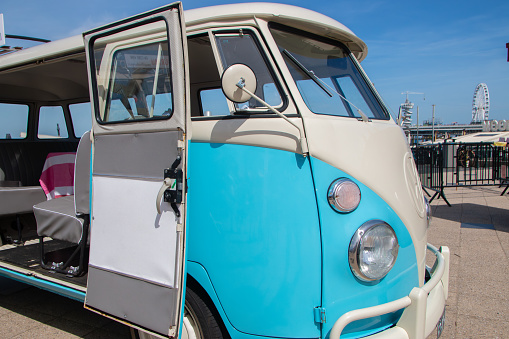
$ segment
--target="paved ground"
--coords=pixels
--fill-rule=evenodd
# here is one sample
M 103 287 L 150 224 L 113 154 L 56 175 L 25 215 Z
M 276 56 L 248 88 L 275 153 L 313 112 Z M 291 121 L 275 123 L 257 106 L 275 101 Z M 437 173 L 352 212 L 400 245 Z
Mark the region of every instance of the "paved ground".
M 476 188 L 446 189 L 444 194 L 453 207 L 448 207 L 442 199 L 432 201 L 434 217 L 430 228 L 428 242 L 437 245 L 448 245 L 451 251 L 450 286 L 446 310 L 446 326 L 441 338 L 509 338 L 509 207 L 509 195 L 500 196 L 502 189 L 495 188 Z
M 75 338 L 103 339 L 110 338 L 127 339 L 131 337 L 129 328 L 120 324 L 84 309 L 82 303 L 32 287 L 15 286 L 3 280 L 0 284 L 0 290 L 6 293 L 0 294 L 0 338 L 4 339 L 13 338 L 19 339 L 50 338 L 60 339 Z M 10 286 L 15 291 L 6 291 Z M 25 287 L 17 291 L 20 287 Z
M 500 197 L 501 188 L 474 188 L 472 189 L 449 189 L 444 192 L 452 207 L 447 207 L 442 199 L 432 202 L 434 217 L 430 228 L 428 241 L 435 245 L 447 245 L 451 248 L 450 291 L 446 309 L 446 324 L 442 338 L 509 338 L 509 195 Z M 83 309 L 82 304 L 35 288 L 30 287 L 0 296 L 0 338 L 130 338 L 129 329 Z M 0 291 L 5 291 L 5 286 L 0 286 Z

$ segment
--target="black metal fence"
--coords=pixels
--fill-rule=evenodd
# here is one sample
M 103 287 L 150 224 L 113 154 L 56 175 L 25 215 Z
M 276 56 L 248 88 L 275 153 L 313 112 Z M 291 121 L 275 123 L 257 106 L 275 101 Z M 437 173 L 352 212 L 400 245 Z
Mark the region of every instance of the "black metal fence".
M 449 143 L 445 142 L 441 144 L 417 146 L 413 148 L 413 153 L 422 184 L 429 196 L 430 196 L 426 189 L 436 191 L 431 200 L 437 196 L 441 197 L 450 205 L 445 196 L 444 189 L 448 187 L 491 186 L 499 185 L 497 186 L 507 185 L 502 194 L 504 194 L 509 186 L 509 148 L 505 146 L 496 146 L 492 143 Z

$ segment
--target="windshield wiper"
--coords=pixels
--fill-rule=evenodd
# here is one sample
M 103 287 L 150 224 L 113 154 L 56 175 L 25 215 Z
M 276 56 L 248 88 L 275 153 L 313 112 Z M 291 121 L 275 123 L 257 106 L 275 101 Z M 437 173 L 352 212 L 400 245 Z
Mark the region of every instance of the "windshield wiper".
M 289 59 L 305 73 L 324 91 L 331 97 L 333 97 L 333 93 L 330 92 L 326 86 L 326 85 L 322 80 L 318 78 L 312 70 L 309 70 L 296 59 L 288 50 L 284 49 L 283 52 Z
M 327 88 L 331 88 L 328 85 L 315 75 L 315 73 L 311 70 L 309 70 L 296 59 L 288 50 L 284 49 L 282 52 L 296 65 L 314 81 L 319 87 L 331 97 L 333 97 L 333 93 Z M 362 121 L 367 122 L 369 121 L 369 119 L 364 112 L 347 99 L 337 91 L 334 92 L 348 103 L 357 109 L 357 111 L 361 117 Z

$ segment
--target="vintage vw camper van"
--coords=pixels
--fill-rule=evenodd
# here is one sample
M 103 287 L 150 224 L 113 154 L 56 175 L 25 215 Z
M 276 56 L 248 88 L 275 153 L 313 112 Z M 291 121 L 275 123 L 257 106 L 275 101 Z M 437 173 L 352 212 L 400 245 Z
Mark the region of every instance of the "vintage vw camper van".
M 367 46 L 344 25 L 322 14 L 293 6 L 267 3 L 226 5 L 184 11 L 178 2 L 73 37 L 1 56 L 0 63 L 0 275 L 85 302 L 84 307 L 139 329 L 140 336 L 199 338 L 425 338 L 437 328 L 440 336 L 448 290 L 449 250 L 426 244 L 431 212 L 422 192 L 412 155 L 401 131 L 359 64 L 366 56 Z

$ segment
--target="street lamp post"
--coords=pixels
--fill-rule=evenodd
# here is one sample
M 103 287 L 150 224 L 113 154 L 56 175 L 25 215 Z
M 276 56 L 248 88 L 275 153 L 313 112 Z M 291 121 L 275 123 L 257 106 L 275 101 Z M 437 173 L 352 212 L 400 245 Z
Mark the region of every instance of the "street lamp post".
M 419 142 L 419 106 L 417 106 L 416 113 L 417 118 L 416 127 L 416 143 L 418 146 Z
M 433 104 L 432 107 L 432 143 L 434 143 L 435 139 L 435 104 Z

